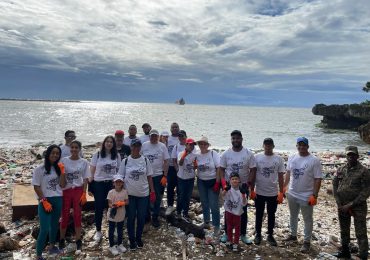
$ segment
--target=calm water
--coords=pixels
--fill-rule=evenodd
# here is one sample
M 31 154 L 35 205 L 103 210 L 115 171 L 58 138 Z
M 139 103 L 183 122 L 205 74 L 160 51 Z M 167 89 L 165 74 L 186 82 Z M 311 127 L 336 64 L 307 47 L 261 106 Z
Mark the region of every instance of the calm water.
M 219 148 L 229 147 L 230 143 L 229 133 L 235 129 L 242 130 L 245 146 L 254 149 L 261 149 L 262 140 L 266 137 L 272 137 L 275 141 L 276 149 L 280 151 L 290 151 L 295 150 L 295 138 L 303 135 L 309 138 L 311 150 L 316 151 L 330 150 L 337 151 L 350 144 L 357 145 L 363 150 L 369 150 L 370 146 L 361 141 L 356 132 L 325 130 L 314 126 L 321 121 L 321 116 L 315 116 L 311 113 L 311 109 L 303 108 L 282 108 L 260 107 L 231 106 L 188 105 L 182 106 L 171 104 L 134 103 L 98 102 L 88 102 L 74 103 L 50 102 L 0 101 L 0 147 L 21 146 L 28 146 L 39 142 L 47 144 L 63 142 L 64 132 L 68 129 L 75 129 L 78 139 L 84 144 L 91 144 L 103 140 L 106 135 L 111 134 L 117 129 L 123 129 L 126 133 L 130 124 L 137 124 L 139 135 L 141 135 L 141 123 L 148 122 L 158 131 L 169 130 L 171 122 L 179 122 L 180 128 L 187 131 L 189 137 L 198 138 L 203 134 L 207 135 L 212 145 Z

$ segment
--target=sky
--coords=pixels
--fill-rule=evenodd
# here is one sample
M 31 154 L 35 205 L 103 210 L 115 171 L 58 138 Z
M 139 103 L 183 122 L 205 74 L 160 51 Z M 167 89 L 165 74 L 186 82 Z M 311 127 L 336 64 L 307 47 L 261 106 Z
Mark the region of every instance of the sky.
M 0 98 L 64 99 L 172 103 L 183 96 L 187 103 L 206 104 L 301 107 L 309 107 L 317 103 L 340 104 L 361 102 L 370 96 L 361 90 L 370 77 L 370 0 L 324 0 L 275 0 L 230 0 L 158 0 L 154 1 L 134 0 L 91 0 L 87 1 L 63 0 L 1 0 L 0 5 Z

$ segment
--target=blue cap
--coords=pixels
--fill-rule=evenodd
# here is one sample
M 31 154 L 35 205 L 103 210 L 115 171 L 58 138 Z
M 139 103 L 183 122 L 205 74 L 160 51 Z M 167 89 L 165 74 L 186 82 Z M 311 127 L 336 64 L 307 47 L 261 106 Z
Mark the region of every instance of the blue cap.
M 138 145 L 142 145 L 142 143 L 140 139 L 134 138 L 136 139 L 132 139 L 131 142 L 131 146 Z
M 303 137 L 299 137 L 298 139 L 297 137 L 297 143 L 303 142 L 304 143 L 307 145 L 309 145 L 309 142 L 307 138 Z

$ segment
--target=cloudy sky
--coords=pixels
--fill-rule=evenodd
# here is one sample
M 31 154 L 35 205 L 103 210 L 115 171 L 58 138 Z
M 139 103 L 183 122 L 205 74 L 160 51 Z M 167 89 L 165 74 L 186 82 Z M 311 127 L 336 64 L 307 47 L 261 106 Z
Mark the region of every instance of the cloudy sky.
M 183 96 L 188 103 L 276 106 L 297 106 L 308 107 L 316 103 L 345 103 L 358 102 L 370 97 L 360 89 L 370 78 L 370 1 L 326 0 L 311 1 L 295 0 L 244 0 L 158 0 L 154 1 L 134 0 L 92 0 L 86 1 L 58 0 L 1 0 L 0 5 L 0 98 L 44 98 L 154 102 L 171 102 Z

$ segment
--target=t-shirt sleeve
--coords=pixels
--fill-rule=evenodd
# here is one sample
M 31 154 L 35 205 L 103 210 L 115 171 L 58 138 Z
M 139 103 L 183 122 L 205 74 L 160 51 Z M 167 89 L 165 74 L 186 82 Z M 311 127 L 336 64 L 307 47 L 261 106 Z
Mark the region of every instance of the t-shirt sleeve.
M 35 186 L 41 186 L 41 176 L 42 176 L 41 172 L 41 168 L 39 167 L 38 167 L 34 169 L 32 176 L 32 185 Z
M 87 179 L 87 178 L 91 177 L 91 174 L 89 165 L 87 160 L 85 160 L 84 166 L 83 179 Z
M 225 168 L 226 168 L 227 164 L 226 159 L 226 152 L 227 151 L 223 152 L 220 158 L 220 167 Z
M 287 167 L 287 171 L 291 171 L 291 162 L 293 158 L 293 156 L 291 156 L 288 158 Z
M 96 152 L 93 156 L 91 160 L 90 165 L 96 167 L 98 158 L 98 153 L 100 152 Z
M 173 159 L 177 159 L 177 145 L 175 145 L 172 150 L 171 155 L 171 157 L 169 158 Z
M 255 157 L 253 153 L 251 153 L 250 156 L 248 164 L 248 166 L 250 169 L 253 168 L 257 167 L 256 161 Z
M 116 170 L 117 168 L 116 172 L 118 173 L 121 163 L 121 157 L 119 153 L 117 153 L 117 166 Z
M 152 166 L 149 160 L 147 159 L 145 159 L 147 163 L 147 168 L 146 166 L 147 170 L 147 176 L 152 176 L 153 175 L 153 171 Z
M 315 160 L 314 169 L 313 167 L 314 171 L 314 178 L 317 179 L 315 178 L 320 179 L 318 178 L 322 179 L 323 177 L 322 168 L 320 160 L 316 158 Z
M 218 152 L 212 151 L 211 154 L 213 158 L 213 160 L 215 167 L 216 168 L 220 167 L 220 156 Z
M 278 172 L 281 173 L 286 171 L 284 163 L 284 159 L 280 157 L 279 159 L 279 163 Z
M 126 168 L 125 161 L 129 159 L 127 158 L 125 158 L 120 165 L 118 172 L 118 175 L 123 176 L 121 177 L 125 178 L 126 170 Z
M 107 199 L 112 201 L 113 197 L 113 190 L 111 190 L 108 192 Z

